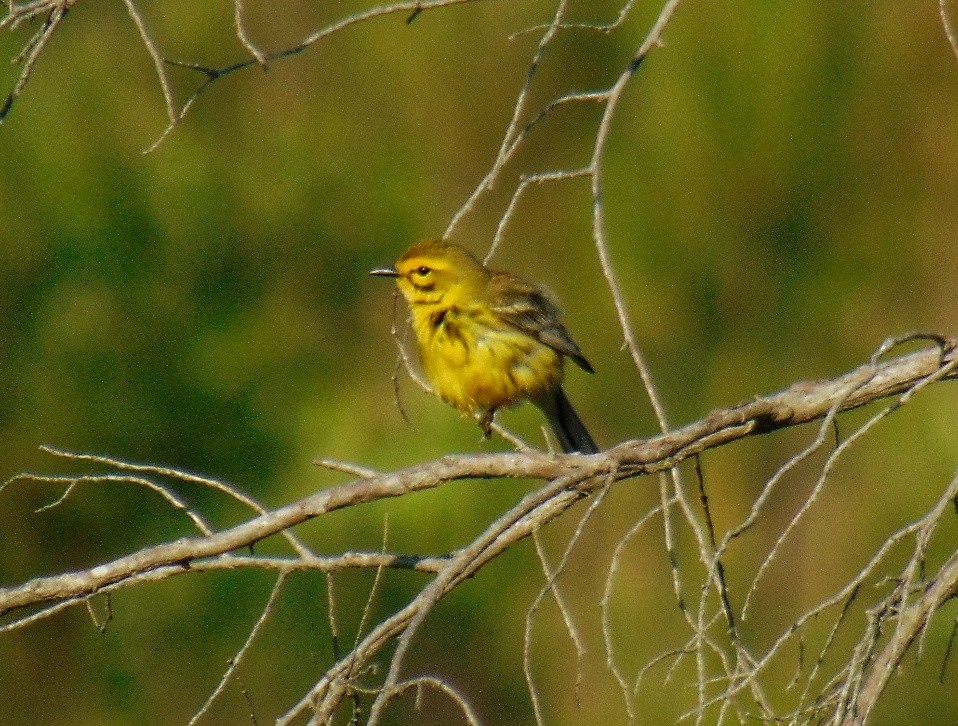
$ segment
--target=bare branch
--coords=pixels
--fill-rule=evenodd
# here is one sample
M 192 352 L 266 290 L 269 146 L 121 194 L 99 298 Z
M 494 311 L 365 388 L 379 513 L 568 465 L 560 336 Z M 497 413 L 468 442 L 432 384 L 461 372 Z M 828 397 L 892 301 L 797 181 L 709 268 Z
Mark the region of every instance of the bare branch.
M 170 59 L 164 60 L 168 65 L 189 69 L 203 74 L 206 78 L 193 92 L 179 110 L 171 115 L 171 122 L 160 136 L 144 153 L 149 153 L 157 148 L 183 119 L 201 95 L 217 80 L 256 65 L 264 67 L 276 62 L 297 56 L 326 38 L 351 26 L 389 15 L 409 13 L 420 13 L 438 8 L 480 1 L 476 0 L 411 0 L 378 6 L 341 19 L 309 34 L 298 44 L 273 52 L 263 52 L 251 43 L 246 32 L 242 12 L 242 0 L 235 6 L 236 32 L 241 42 L 251 53 L 251 57 L 222 67 L 216 68 L 196 63 Z
M 257 46 L 251 40 L 245 25 L 245 5 L 244 0 L 234 0 L 234 20 L 237 36 L 241 43 L 265 70 L 268 66 L 266 54 Z
M 520 132 L 521 119 L 525 110 L 530 88 L 540 62 L 545 51 L 554 38 L 568 10 L 568 0 L 559 0 L 552 22 L 547 26 L 534 54 L 527 72 L 525 81 L 519 92 L 512 115 L 502 141 L 496 158 L 490 170 L 451 219 L 444 233 L 444 237 L 451 237 L 462 218 L 469 213 L 480 196 L 493 188 L 506 163 L 510 160 L 520 146 L 526 134 Z M 486 263 L 493 256 L 495 249 L 494 243 L 486 257 Z
M 19 586 L 0 589 L 0 614 L 26 608 L 41 608 L 0 627 L 0 631 L 21 628 L 102 593 L 179 574 L 243 568 L 273 570 L 282 577 L 299 570 L 329 572 L 351 567 L 416 569 L 436 576 L 407 606 L 375 625 L 333 664 L 307 695 L 279 721 L 286 724 L 310 711 L 318 724 L 335 713 L 344 700 L 365 692 L 356 681 L 370 661 L 395 639 L 397 644 L 385 680 L 375 691 L 369 721 L 376 724 L 384 707 L 417 680 L 400 678 L 404 658 L 420 625 L 446 594 L 504 551 L 562 514 L 588 493 L 597 492 L 555 569 L 542 560 L 547 579 L 538 599 L 553 591 L 567 624 L 573 621 L 554 585 L 592 512 L 597 511 L 611 483 L 635 476 L 672 469 L 685 458 L 738 439 L 820 419 L 819 439 L 836 413 L 893 395 L 898 397 L 844 443 L 844 447 L 932 381 L 957 378 L 958 356 L 953 340 L 884 362 L 875 357 L 863 366 L 835 379 L 805 382 L 732 408 L 719 410 L 692 424 L 648 439 L 628 441 L 597 455 L 545 455 L 533 452 L 449 457 L 389 474 L 358 470 L 359 478 L 260 515 L 231 529 L 153 546 L 86 570 L 38 578 Z M 547 481 L 489 526 L 482 535 L 447 557 L 422 558 L 384 553 L 350 553 L 322 559 L 310 553 L 292 558 L 268 558 L 233 554 L 238 549 L 335 510 L 468 479 L 520 476 Z M 840 605 L 839 625 L 856 593 L 897 544 L 914 535 L 919 538 L 909 575 L 890 597 L 909 592 L 935 521 L 954 495 L 949 488 L 934 512 L 890 537 L 851 583 L 807 612 L 760 657 L 754 658 L 736 641 L 733 659 L 708 632 L 729 606 L 726 594 L 720 610 L 709 616 L 703 599 L 696 618 L 686 617 L 693 635 L 677 655 L 696 654 L 699 690 L 696 720 L 715 704 L 741 712 L 735 697 L 748 688 L 765 715 L 772 714 L 757 679 L 787 642 L 795 639 L 812 617 Z M 942 603 L 954 594 L 958 566 L 942 570 L 935 586 L 899 616 L 898 636 L 881 651 L 884 663 L 896 663 Z M 865 704 L 876 700 L 888 678 L 872 668 L 878 640 L 870 634 L 840 683 L 848 685 L 840 697 L 827 701 L 848 713 L 859 713 L 844 704 Z M 680 497 L 663 489 L 661 503 L 637 520 L 616 547 L 602 602 L 607 664 L 622 688 L 630 719 L 635 713 L 626 679 L 616 660 L 608 613 L 612 579 L 624 546 L 652 516 L 680 504 Z M 210 482 L 202 477 L 162 467 L 119 462 L 124 471 L 162 474 L 184 481 Z M 726 685 L 713 696 L 709 692 L 716 679 L 708 675 L 706 653 L 719 657 Z M 95 480 L 146 485 L 139 475 L 89 475 Z M 727 532 L 720 545 L 709 544 L 716 560 L 742 525 Z M 75 460 L 99 464 L 116 461 L 105 457 L 69 454 Z M 873 617 L 882 620 L 901 609 L 890 604 Z M 585 647 L 573 625 L 569 630 L 580 655 Z M 833 464 L 827 462 L 816 488 L 820 488 Z M 236 669 L 229 668 L 213 698 Z M 815 495 L 795 515 L 802 516 Z M 176 496 L 166 499 L 179 509 Z M 705 581 L 716 577 L 710 569 Z
M 956 342 L 950 341 L 946 350 L 926 349 L 882 363 L 870 363 L 835 379 L 798 383 L 785 390 L 727 409 L 718 410 L 687 426 L 647 439 L 627 441 L 597 455 L 546 455 L 535 453 L 509 453 L 449 456 L 438 461 L 329 488 L 210 536 L 188 538 L 147 548 L 89 570 L 41 578 L 18 587 L 0 588 L 0 613 L 34 604 L 92 594 L 108 585 L 140 573 L 166 566 L 179 573 L 190 569 L 195 561 L 218 556 L 250 545 L 316 517 L 343 508 L 428 489 L 456 480 L 513 477 L 572 482 L 583 493 L 602 487 L 608 476 L 618 480 L 642 474 L 668 470 L 691 455 L 749 436 L 826 417 L 840 398 L 842 411 L 855 408 L 892 395 L 905 394 L 929 380 L 956 379 Z M 143 465 L 129 465 L 149 470 L 157 468 Z M 88 457 L 94 460 L 114 461 L 103 457 Z M 183 479 L 195 476 L 180 472 Z
M 158 48 L 149 31 L 137 5 L 134 0 L 123 0 L 131 18 L 136 26 L 142 42 L 153 61 L 166 105 L 167 113 L 171 125 L 175 125 L 180 118 L 176 109 L 176 103 L 164 61 Z
M 110 457 L 72 452 L 45 445 L 39 448 L 52 455 L 70 460 L 93 463 L 126 471 L 148 474 L 152 474 L 209 488 L 236 500 L 258 514 L 265 514 L 267 511 L 264 505 L 248 493 L 233 485 L 168 467 L 133 463 Z M 285 531 L 281 534 L 300 556 L 306 558 L 313 556 L 312 552 L 293 532 Z M 168 498 L 175 497 L 169 490 L 151 481 L 137 478 L 143 485 L 159 490 Z M 201 530 L 206 533 L 202 526 L 198 525 Z M 170 499 L 171 503 L 177 504 Z
M 943 28 L 949 43 L 957 59 L 958 59 L 958 37 L 956 34 L 954 26 L 947 8 L 948 0 L 939 0 L 939 12 Z
M 0 107 L 0 125 L 4 121 L 29 80 L 33 72 L 40 55 L 66 15 L 73 4 L 73 0 L 42 0 L 21 6 L 8 5 L 8 14 L 0 23 L 0 30 L 7 24 L 13 30 L 21 23 L 49 10 L 47 17 L 43 25 L 31 38 L 12 62 L 23 66 L 13 88 Z
M 926 628 L 933 614 L 939 610 L 945 602 L 958 596 L 958 553 L 953 554 L 930 583 L 918 589 L 918 597 L 912 600 L 911 596 L 918 564 L 930 537 L 941 521 L 942 516 L 958 495 L 958 474 L 936 505 L 921 522 L 917 532 L 916 550 L 908 568 L 910 577 L 898 589 L 891 607 L 887 609 L 887 618 L 896 620 L 894 630 L 884 647 L 862 664 L 862 679 L 843 723 L 846 726 L 860 726 L 864 724 L 898 665 L 913 642 Z
M 533 669 L 543 601 L 553 598 L 576 656 L 576 696 L 584 682 L 588 639 L 563 578 L 573 554 L 581 550 L 619 481 L 658 474 L 640 483 L 652 488 L 616 535 L 599 602 L 605 666 L 618 686 L 629 723 L 641 722 L 640 683 L 655 666 L 663 666 L 665 682 L 674 685 L 685 718 L 698 724 L 745 722 L 864 724 L 908 651 L 921 655 L 932 619 L 958 592 L 958 555 L 941 552 L 936 533 L 958 494 L 958 474 L 929 509 L 888 534 L 851 578 L 787 619 L 785 630 L 753 636 L 763 616 L 761 600 L 786 549 L 821 507 L 827 487 L 838 486 L 837 468 L 859 442 L 931 384 L 958 378 L 958 342 L 930 334 L 889 339 L 860 367 L 829 380 L 805 381 L 674 428 L 643 353 L 611 251 L 605 198 L 607 157 L 629 83 L 652 50 L 660 46 L 682 0 L 662 0 L 645 37 L 626 40 L 633 53 L 590 91 L 565 88 L 534 103 L 540 71 L 564 34 L 623 32 L 638 3 L 622 0 L 609 21 L 575 22 L 571 0 L 555 0 L 550 17 L 511 36 L 534 34 L 535 39 L 492 163 L 449 221 L 445 235 L 452 235 L 494 187 L 514 184 L 488 246 L 487 260 L 496 254 L 534 188 L 574 179 L 588 179 L 592 240 L 624 343 L 642 383 L 634 395 L 648 399 L 657 421 L 657 435 L 626 441 L 591 457 L 538 451 L 497 424 L 494 428 L 518 450 L 507 454 L 454 456 L 392 472 L 323 458 L 313 463 L 354 479 L 273 510 L 230 484 L 175 469 L 44 447 L 45 451 L 86 470 L 74 475 L 21 474 L 0 486 L 55 485 L 64 489 L 37 514 L 73 505 L 89 486 L 142 486 L 189 520 L 194 536 L 153 545 L 96 566 L 0 588 L 0 633 L 20 630 L 74 606 L 86 607 L 96 628 L 105 629 L 111 618 L 113 592 L 182 575 L 257 569 L 276 578 L 270 598 L 192 722 L 199 722 L 237 675 L 277 606 L 292 572 L 325 574 L 331 658 L 306 693 L 299 693 L 278 722 L 339 723 L 351 705 L 356 725 L 369 704 L 368 723 L 380 723 L 393 700 L 415 697 L 418 709 L 429 691 L 449 700 L 467 724 L 480 724 L 479 714 L 457 688 L 441 676 L 410 673 L 421 628 L 445 596 L 504 552 L 531 536 L 545 580 L 527 607 L 522 662 L 536 722 L 546 722 L 545 682 Z M 527 495 L 450 552 L 426 556 L 388 552 L 385 530 L 380 551 L 317 555 L 294 528 L 332 512 L 468 480 L 518 477 L 536 482 Z M 208 88 L 225 76 L 295 57 L 341 31 L 398 13 L 410 24 L 423 12 L 477 0 L 411 0 L 380 5 L 341 18 L 307 34 L 295 45 L 271 52 L 260 47 L 248 29 L 245 0 L 233 0 L 233 32 L 247 55 L 224 67 L 165 59 L 135 0 L 123 2 L 156 69 L 169 121 L 151 150 L 168 137 Z M 616 633 L 627 623 L 613 622 L 614 597 L 621 596 L 626 548 L 661 515 L 662 568 L 668 567 L 679 635 L 653 658 L 632 664 Z M 729 443 L 816 421 L 810 441 L 786 457 L 732 522 L 712 519 L 700 454 Z M 0 110 L 0 121 L 10 111 L 73 2 L 69 0 L 6 0 L 0 31 L 38 22 L 15 59 L 20 74 Z M 564 108 L 599 110 L 585 159 L 572 159 L 550 168 L 513 169 L 527 142 Z M 192 506 L 177 489 L 200 485 L 247 507 L 249 520 L 224 529 Z M 376 621 L 388 569 L 424 572 L 426 584 L 388 616 Z M 365 601 L 347 612 L 359 614 L 358 626 L 343 633 L 335 573 L 348 569 L 374 570 L 362 583 Z M 546 554 L 540 530 L 583 500 L 590 499 L 554 564 Z M 765 548 L 744 573 L 737 552 L 760 525 L 772 528 Z M 782 521 L 771 516 L 787 482 L 808 468 L 814 468 L 796 501 L 787 500 Z M 428 391 L 393 317 L 393 332 L 400 353 L 397 367 Z M 841 437 L 837 424 L 845 411 L 889 399 Z M 185 72 L 197 84 L 180 107 L 173 93 L 170 75 Z M 247 549 L 263 539 L 285 537 L 284 556 L 260 556 Z M 940 23 L 957 59 L 958 43 L 946 0 L 939 0 Z M 934 346 L 885 360 L 902 342 L 931 340 Z M 684 482 L 678 465 L 693 456 L 699 492 Z M 784 692 L 773 669 L 783 665 L 790 681 Z
M 216 687 L 205 702 L 189 721 L 189 726 L 196 726 L 222 692 L 238 668 L 253 642 L 268 619 L 274 611 L 280 595 L 289 573 L 282 572 L 278 578 L 263 610 L 250 632 L 246 640 L 234 657 L 230 659 L 228 667 Z

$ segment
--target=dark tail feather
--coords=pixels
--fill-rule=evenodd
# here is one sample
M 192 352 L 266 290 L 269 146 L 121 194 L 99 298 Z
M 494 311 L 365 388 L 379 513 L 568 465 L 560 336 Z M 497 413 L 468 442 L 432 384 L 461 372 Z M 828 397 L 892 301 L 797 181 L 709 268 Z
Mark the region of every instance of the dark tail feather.
M 553 429 L 564 453 L 574 453 L 591 454 L 598 453 L 599 449 L 569 401 L 562 388 L 558 387 L 534 402 L 545 413 Z

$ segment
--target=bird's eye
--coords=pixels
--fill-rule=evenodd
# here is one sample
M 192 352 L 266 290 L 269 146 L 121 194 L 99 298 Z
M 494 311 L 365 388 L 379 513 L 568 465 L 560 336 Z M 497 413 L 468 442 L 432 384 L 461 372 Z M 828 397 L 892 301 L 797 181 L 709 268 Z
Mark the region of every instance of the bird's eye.
M 433 271 L 427 266 L 421 266 L 415 269 L 415 273 L 421 277 L 425 277 Z

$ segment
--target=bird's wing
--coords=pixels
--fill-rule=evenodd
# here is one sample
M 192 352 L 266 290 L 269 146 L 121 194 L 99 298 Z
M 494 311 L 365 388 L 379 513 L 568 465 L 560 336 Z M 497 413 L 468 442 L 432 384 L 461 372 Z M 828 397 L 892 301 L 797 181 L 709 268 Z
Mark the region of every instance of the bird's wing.
M 551 295 L 544 290 L 505 273 L 494 273 L 489 283 L 490 298 L 488 302 L 494 312 L 500 319 L 571 359 L 584 370 L 594 374 L 594 369 L 563 325 L 561 309 Z

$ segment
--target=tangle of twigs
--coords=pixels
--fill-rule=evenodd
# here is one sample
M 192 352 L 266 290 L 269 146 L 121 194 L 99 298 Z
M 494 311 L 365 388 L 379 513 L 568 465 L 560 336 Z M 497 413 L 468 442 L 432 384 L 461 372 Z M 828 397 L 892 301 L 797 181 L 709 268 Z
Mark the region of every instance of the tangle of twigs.
M 545 119 L 561 108 L 588 103 L 601 109 L 586 162 L 576 167 L 529 172 L 518 178 L 487 251 L 494 256 L 531 188 L 576 179 L 588 179 L 593 241 L 624 340 L 660 429 L 654 437 L 626 441 L 594 456 L 567 456 L 535 451 L 513 437 L 519 451 L 505 454 L 454 456 L 393 472 L 377 472 L 360 465 L 324 460 L 315 463 L 355 479 L 272 510 L 232 485 L 178 470 L 47 448 L 48 453 L 76 464 L 108 468 L 108 472 L 58 476 L 23 473 L 0 488 L 27 481 L 64 488 L 47 509 L 63 505 L 88 486 L 138 486 L 152 492 L 186 519 L 195 536 L 155 544 L 87 569 L 43 576 L 0 589 L 0 633 L 23 629 L 74 606 L 85 604 L 100 627 L 111 617 L 95 615 L 92 599 L 147 582 L 216 571 L 246 569 L 272 571 L 276 581 L 258 619 L 192 722 L 201 721 L 264 632 L 293 572 L 320 572 L 326 579 L 333 662 L 277 723 L 325 723 L 368 702 L 368 723 L 378 723 L 391 702 L 409 692 L 433 691 L 451 700 L 466 723 L 480 724 L 480 715 L 462 692 L 439 676 L 405 674 L 416 634 L 441 601 L 503 552 L 532 537 L 544 580 L 526 615 L 523 669 L 536 722 L 546 722 L 532 657 L 536 619 L 547 599 L 557 606 L 581 671 L 587 645 L 561 579 L 583 534 L 619 482 L 655 474 L 657 502 L 634 512 L 607 565 L 600 605 L 605 665 L 619 689 L 629 724 L 640 723 L 639 690 L 652 669 L 666 667 L 668 680 L 689 660 L 695 673 L 686 718 L 700 724 L 758 719 L 786 723 L 863 724 L 907 652 L 921 645 L 932 619 L 958 591 L 958 552 L 929 567 L 930 544 L 958 494 L 958 476 L 948 482 L 925 513 L 890 533 L 853 577 L 792 620 L 769 644 L 750 643 L 742 625 L 757 617 L 755 599 L 783 550 L 821 501 L 840 460 L 866 436 L 929 385 L 958 378 L 956 342 L 937 335 L 890 338 L 866 364 L 834 379 L 802 382 L 674 429 L 634 332 L 608 241 L 604 189 L 604 167 L 612 124 L 629 83 L 651 52 L 660 46 L 682 0 L 665 0 L 645 36 L 633 44 L 629 59 L 602 88 L 564 92 L 536 109 L 532 104 L 535 74 L 562 33 L 621 33 L 636 6 L 627 0 L 608 23 L 572 22 L 569 0 L 557 0 L 551 20 L 520 32 L 539 37 L 492 166 L 447 223 L 448 237 L 491 189 L 504 182 L 506 167 Z M 318 555 L 294 528 L 334 512 L 469 479 L 528 478 L 540 484 L 455 550 L 427 556 L 388 552 L 385 533 L 381 550 Z M 422 13 L 479 0 L 412 0 L 374 6 L 321 27 L 286 49 L 268 50 L 257 43 L 248 25 L 244 0 L 234 0 L 234 32 L 249 56 L 222 67 L 165 58 L 135 0 L 123 3 L 155 67 L 169 122 L 148 151 L 165 141 L 207 89 L 223 77 L 297 56 L 332 35 L 377 18 L 398 14 L 411 23 Z M 624 553 L 631 541 L 660 520 L 672 591 L 685 628 L 673 647 L 634 669 L 626 665 L 611 621 Z M 719 528 L 710 515 L 700 454 L 736 441 L 814 422 L 818 424 L 811 441 L 768 476 L 741 520 Z M 762 518 L 790 473 L 817 465 L 810 490 L 800 500 L 739 593 L 728 584 L 729 553 Z M 0 28 L 14 31 L 35 20 L 43 21 L 14 59 L 22 69 L 0 109 L 1 123 L 22 93 L 46 47 L 74 5 L 74 0 L 8 1 Z M 363 568 L 377 573 L 354 643 L 343 646 L 336 613 L 335 572 Z M 376 623 L 371 614 L 374 597 L 385 569 L 425 573 L 432 579 L 403 607 Z M 178 492 L 179 487 L 203 487 L 241 503 L 251 514 L 244 523 L 219 530 Z M 551 558 L 538 533 L 586 499 L 590 501 L 558 558 Z M 765 694 L 772 665 L 788 658 L 790 647 L 800 652 L 787 707 Z M 884 400 L 862 423 L 835 441 L 840 413 Z M 177 101 L 169 75 L 182 68 L 202 79 L 184 101 Z M 288 554 L 263 557 L 246 549 L 267 538 L 283 539 Z M 680 564 L 678 530 L 690 533 L 699 570 Z M 931 340 L 933 346 L 886 360 L 895 347 L 913 340 Z M 957 58 L 958 47 L 945 0 L 939 0 L 941 23 Z M 858 627 L 848 657 L 833 658 L 842 632 Z M 814 621 L 828 623 L 825 639 L 815 642 L 807 632 Z M 691 459 L 696 464 L 691 488 L 678 465 Z M 905 560 L 892 577 L 884 576 L 896 558 Z M 856 625 L 855 608 L 865 613 Z
M 286 576 L 295 571 L 333 572 L 347 568 L 410 569 L 433 574 L 433 580 L 403 608 L 370 628 L 278 722 L 287 724 L 304 715 L 321 724 L 362 693 L 373 700 L 368 722 L 377 723 L 386 704 L 415 685 L 434 687 L 457 703 L 468 723 L 479 723 L 475 710 L 452 685 L 403 677 L 404 658 L 419 627 L 443 598 L 504 551 L 537 532 L 590 494 L 593 501 L 556 566 L 539 550 L 547 582 L 529 613 L 531 619 L 546 593 L 556 599 L 577 648 L 582 648 L 581 637 L 556 585 L 585 524 L 615 482 L 671 469 L 688 458 L 740 439 L 818 420 L 820 433 L 810 448 L 820 446 L 836 414 L 889 397 L 893 399 L 844 440 L 852 443 L 934 381 L 958 378 L 958 343 L 935 337 L 937 346 L 886 361 L 880 358 L 897 340 L 879 350 L 870 362 L 836 379 L 798 383 L 781 392 L 715 412 L 692 424 L 648 439 L 628 441 L 593 456 L 552 455 L 533 452 L 455 456 L 403 470 L 382 474 L 336 462 L 316 462 L 321 466 L 358 475 L 357 479 L 268 511 L 248 495 L 227 484 L 177 470 L 46 448 L 47 453 L 77 463 L 107 466 L 116 473 L 67 476 L 18 475 L 3 488 L 29 481 L 65 487 L 57 506 L 86 486 L 146 486 L 187 517 L 199 535 L 154 545 L 85 570 L 40 577 L 17 586 L 0 588 L 0 633 L 21 629 L 93 598 L 145 582 L 226 569 L 273 570 L 279 578 L 261 616 L 197 718 L 206 710 L 244 657 L 281 595 Z M 800 723 L 808 713 L 832 712 L 836 723 L 863 723 L 896 665 L 944 603 L 958 592 L 958 552 L 931 576 L 923 570 L 928 542 L 958 493 L 958 477 L 951 482 L 929 513 L 890 536 L 856 577 L 836 593 L 806 612 L 762 653 L 755 653 L 729 625 L 723 638 L 712 632 L 717 617 L 733 622 L 724 580 L 713 571 L 732 542 L 752 525 L 788 463 L 767 483 L 748 516 L 703 552 L 713 558 L 703 580 L 698 613 L 689 613 L 692 637 L 664 659 L 682 660 L 688 654 L 714 654 L 723 665 L 722 688 L 714 688 L 715 675 L 706 673 L 697 707 L 688 714 L 699 718 L 711 708 L 732 709 L 742 718 L 749 712 L 740 697 L 747 691 L 766 718 L 781 718 L 762 696 L 761 676 L 810 621 L 836 610 L 835 629 L 845 622 L 848 608 L 891 552 L 913 540 L 915 549 L 901 577 L 872 609 L 855 656 L 816 693 L 812 691 L 830 645 L 828 641 L 807 674 L 804 691 L 789 719 Z M 347 552 L 337 556 L 316 556 L 292 531 L 296 525 L 336 511 L 468 479 L 518 476 L 545 481 L 489 525 L 480 536 L 449 553 L 426 557 L 380 552 Z M 247 505 L 255 516 L 241 524 L 218 532 L 196 512 L 186 507 L 171 485 L 205 486 Z M 646 513 L 637 513 L 635 527 L 622 539 L 609 571 L 603 607 L 609 607 L 619 553 L 638 528 L 679 504 L 675 494 Z M 632 691 L 613 650 L 614 636 L 604 627 L 609 664 L 623 688 L 631 720 L 636 719 Z M 267 537 L 285 537 L 291 553 L 272 557 L 243 554 L 243 550 Z M 380 684 L 370 687 L 368 668 L 391 642 L 397 644 Z M 780 536 L 784 539 L 815 499 L 821 487 L 816 487 Z M 754 589 L 778 545 L 755 575 Z M 707 591 L 718 593 L 719 609 L 713 609 Z M 527 656 L 527 675 L 533 695 L 536 689 Z M 830 461 L 823 466 L 820 483 L 829 477 Z M 699 509 L 694 526 L 705 526 Z

